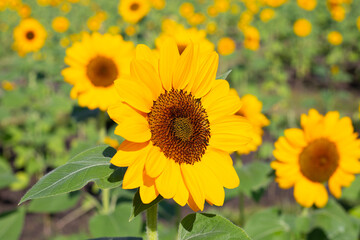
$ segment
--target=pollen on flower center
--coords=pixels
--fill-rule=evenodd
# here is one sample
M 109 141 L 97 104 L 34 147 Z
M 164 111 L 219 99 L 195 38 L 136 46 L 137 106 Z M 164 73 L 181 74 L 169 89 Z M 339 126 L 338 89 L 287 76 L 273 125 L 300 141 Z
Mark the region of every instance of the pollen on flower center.
M 98 56 L 89 61 L 86 70 L 87 75 L 92 83 L 96 86 L 100 86 L 105 87 L 112 85 L 115 79 L 117 78 L 118 74 L 118 70 L 116 65 L 112 59 L 106 57 L 100 56 Z
M 26 32 L 26 37 L 29 41 L 30 40 L 34 39 L 35 35 L 33 31 L 30 31 Z
M 316 182 L 323 182 L 328 180 L 337 168 L 339 159 L 339 154 L 337 150 L 336 145 L 332 142 L 324 138 L 320 138 L 312 142 L 301 152 L 299 160 L 300 169 L 304 176 L 310 180 Z
M 210 136 L 210 125 L 207 114 L 201 103 L 200 99 L 195 99 L 193 95 L 182 90 L 175 90 L 173 89 L 160 95 L 154 103 L 148 116 L 149 127 L 152 135 L 151 138 L 153 145 L 159 147 L 166 157 L 173 160 L 178 163 L 194 164 L 195 162 L 200 161 L 205 152 L 209 142 Z

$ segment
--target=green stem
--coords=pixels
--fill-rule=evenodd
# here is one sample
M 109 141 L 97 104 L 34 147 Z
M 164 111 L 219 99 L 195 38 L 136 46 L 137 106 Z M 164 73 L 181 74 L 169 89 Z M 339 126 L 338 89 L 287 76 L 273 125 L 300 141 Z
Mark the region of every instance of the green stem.
M 110 199 L 110 189 L 103 189 L 102 192 L 102 200 L 103 208 L 102 210 L 104 214 L 108 214 L 110 209 L 109 207 Z
M 245 193 L 241 192 L 239 194 L 239 224 L 242 228 L 244 226 L 245 222 L 244 205 L 244 194 Z
M 157 204 L 156 204 L 151 207 L 147 209 L 146 222 L 146 228 L 147 236 L 147 240 L 158 240 L 157 225 Z

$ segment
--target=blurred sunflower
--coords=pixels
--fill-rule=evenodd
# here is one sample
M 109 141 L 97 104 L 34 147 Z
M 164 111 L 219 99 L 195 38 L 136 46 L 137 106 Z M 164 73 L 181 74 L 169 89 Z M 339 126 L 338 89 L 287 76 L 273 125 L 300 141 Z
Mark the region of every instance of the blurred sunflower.
M 129 189 L 140 188 L 139 192 L 142 202 L 146 204 L 152 202 L 159 194 L 166 199 L 174 199 L 179 205 L 183 206 L 187 203 L 194 211 L 203 210 L 205 199 L 208 203 L 220 206 L 224 201 L 224 188 L 234 188 L 238 186 L 239 180 L 228 152 L 234 151 L 250 141 L 251 124 L 244 118 L 233 114 L 239 110 L 240 104 L 239 97 L 229 93 L 229 84 L 224 80 L 215 80 L 218 64 L 218 55 L 214 52 L 198 53 L 199 45 L 189 44 L 180 56 L 175 40 L 170 39 L 161 45 L 159 59 L 146 45 L 138 45 L 136 49 L 136 57 L 131 64 L 132 69 L 131 78 L 115 80 L 115 85 L 121 100 L 108 108 L 109 115 L 118 125 L 114 132 L 126 139 L 121 145 L 111 161 L 113 165 L 128 167 L 123 182 L 123 189 Z
M 293 26 L 294 33 L 298 36 L 301 37 L 305 37 L 309 35 L 311 33 L 312 27 L 311 23 L 308 20 L 304 19 L 297 19 Z
M 305 10 L 310 11 L 314 10 L 317 4 L 317 1 L 315 0 L 297 0 L 297 3 L 299 7 Z
M 41 49 L 46 41 L 47 33 L 43 26 L 36 19 L 28 18 L 21 21 L 19 25 L 15 28 L 13 34 L 15 42 L 13 46 L 15 50 L 20 54 L 18 55 L 24 55 L 30 52 L 35 52 Z
M 244 35 L 245 39 L 243 44 L 245 48 L 255 51 L 259 49 L 260 45 L 260 34 L 257 28 L 256 28 L 252 26 L 247 26 L 244 30 Z
M 201 53 L 215 50 L 214 49 L 214 44 L 209 41 L 206 37 L 206 30 L 199 30 L 194 27 L 187 30 L 183 25 L 179 24 L 172 20 L 167 19 L 162 22 L 162 32 L 159 36 L 155 41 L 156 46 L 159 50 L 161 47 L 168 38 L 172 38 L 176 41 L 178 48 L 179 53 L 182 54 L 186 47 L 191 43 L 199 44 Z
M 324 207 L 328 200 L 328 195 L 325 184 L 327 183 L 330 191 L 337 199 L 341 196 L 341 187 L 350 185 L 355 178 L 354 174 L 360 173 L 360 139 L 357 139 L 358 135 L 354 130 L 350 118 L 346 117 L 340 118 L 337 111 L 329 112 L 324 116 L 319 114 L 315 109 L 311 109 L 308 115 L 303 114 L 301 117 L 301 123 L 302 129 L 298 129 L 294 128 L 285 130 L 285 137 L 280 137 L 275 144 L 275 149 L 273 153 L 276 159 L 271 165 L 276 171 L 276 180 L 281 188 L 287 189 L 294 186 L 294 197 L 299 204 L 305 207 L 310 207 L 314 204 L 318 207 Z
M 327 38 L 330 44 L 331 43 L 333 45 L 340 45 L 342 43 L 343 39 L 342 34 L 336 31 L 333 31 L 328 34 Z
M 223 37 L 218 41 L 217 48 L 219 54 L 222 55 L 228 55 L 232 54 L 235 50 L 236 48 L 236 44 L 234 40 L 228 37 Z
M 274 18 L 275 14 L 275 11 L 273 9 L 267 8 L 265 9 L 263 9 L 260 14 L 260 18 L 262 22 L 267 22 Z
M 359 31 L 360 31 L 360 15 L 357 19 L 356 24 Z
M 121 16 L 122 16 L 123 20 L 129 23 L 135 24 L 148 14 L 149 11 L 151 6 L 149 0 L 121 0 L 119 4 L 118 11 Z
M 74 99 L 77 98 L 80 106 L 92 109 L 99 108 L 103 111 L 106 111 L 109 105 L 118 101 L 117 95 L 114 85 L 114 80 L 120 77 L 128 76 L 130 73 L 130 63 L 134 55 L 134 46 L 132 42 L 124 41 L 120 35 L 115 36 L 108 34 L 101 35 L 98 33 L 93 33 L 92 35 L 84 34 L 81 42 L 77 42 L 71 47 L 66 50 L 65 63 L 70 66 L 62 71 L 65 81 L 73 85 L 70 96 Z
M 55 17 L 52 22 L 52 28 L 57 32 L 62 33 L 68 30 L 70 24 L 69 20 L 65 17 L 59 16 L 60 17 Z
M 241 99 L 242 105 L 240 110 L 235 114 L 244 117 L 252 124 L 253 128 L 253 132 L 252 141 L 248 144 L 241 147 L 237 152 L 240 154 L 248 154 L 253 151 L 256 151 L 258 147 L 262 144 L 262 138 L 263 132 L 262 128 L 269 125 L 270 121 L 266 117 L 265 115 L 261 113 L 262 107 L 262 102 L 258 100 L 256 96 L 249 94 L 245 94 Z M 237 90 L 232 90 L 235 95 Z
M 180 15 L 184 17 L 184 18 L 188 18 L 192 16 L 194 13 L 194 8 L 193 4 L 192 4 L 188 2 L 184 2 L 186 3 L 182 3 L 179 9 Z

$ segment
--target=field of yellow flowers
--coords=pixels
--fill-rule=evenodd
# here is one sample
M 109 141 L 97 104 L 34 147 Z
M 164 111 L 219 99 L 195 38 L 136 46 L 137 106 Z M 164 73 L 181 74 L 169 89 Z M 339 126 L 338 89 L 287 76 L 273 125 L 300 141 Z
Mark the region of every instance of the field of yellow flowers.
M 0 0 L 0 239 L 15 240 L 147 239 L 152 240 L 224 239 L 259 240 L 355 240 L 360 238 L 360 98 L 360 0 L 191 0 L 187 1 L 145 0 Z

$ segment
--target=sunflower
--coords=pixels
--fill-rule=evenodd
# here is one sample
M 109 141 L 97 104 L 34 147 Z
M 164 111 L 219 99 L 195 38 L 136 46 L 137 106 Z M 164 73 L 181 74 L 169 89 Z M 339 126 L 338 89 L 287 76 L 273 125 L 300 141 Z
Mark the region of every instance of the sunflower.
M 115 81 L 115 86 L 122 101 L 110 106 L 108 110 L 109 115 L 118 125 L 114 133 L 126 138 L 110 162 L 117 166 L 128 167 L 123 182 L 123 189 L 131 189 L 138 188 L 142 202 L 146 204 L 152 202 L 159 194 L 166 199 L 174 199 L 179 205 L 183 206 L 187 203 L 194 211 L 203 210 L 205 199 L 208 203 L 220 206 L 224 201 L 224 188 L 234 188 L 238 186 L 239 180 L 228 152 L 235 151 L 250 141 L 251 125 L 244 117 L 234 115 L 240 108 L 240 97 L 229 93 L 229 84 L 224 80 L 215 80 L 218 64 L 218 56 L 215 52 L 199 53 L 199 45 L 189 44 L 180 56 L 175 40 L 170 39 L 161 45 L 159 59 L 146 45 L 138 45 L 136 49 L 136 57 L 131 64 L 131 78 L 121 78 Z
M 70 66 L 62 71 L 65 81 L 75 86 L 71 89 L 71 97 L 75 99 L 78 98 L 79 105 L 91 109 L 99 108 L 103 111 L 106 111 L 109 105 L 117 101 L 117 96 L 115 93 L 114 80 L 120 77 L 130 75 L 130 63 L 134 55 L 134 46 L 132 42 L 124 41 L 120 35 L 115 36 L 108 34 L 102 35 L 98 33 L 93 33 L 92 35 L 84 34 L 81 42 L 76 43 L 66 51 L 65 63 Z
M 360 139 L 357 139 L 358 134 L 354 132 L 350 118 L 346 117 L 340 118 L 337 111 L 328 112 L 325 116 L 319 114 L 315 109 L 311 109 L 308 115 L 303 114 L 301 117 L 301 123 L 302 129 L 298 129 L 294 128 L 285 130 L 285 136 L 279 138 L 275 145 L 275 149 L 273 153 L 276 159 L 270 164 L 276 171 L 276 180 L 281 188 L 289 188 L 294 186 L 294 197 L 299 204 L 305 207 L 310 207 L 314 204 L 318 207 L 324 207 L 328 201 L 327 184 L 331 193 L 338 199 L 341 195 L 341 187 L 345 186 L 349 186 L 354 179 L 354 174 L 360 173 Z
M 311 22 L 305 19 L 299 19 L 294 23 L 293 28 L 293 30 L 296 35 L 300 37 L 304 37 L 308 36 L 311 32 L 312 28 Z
M 182 25 L 170 19 L 165 19 L 162 24 L 162 32 L 159 36 L 155 41 L 156 46 L 159 50 L 161 47 L 168 38 L 174 38 L 177 44 L 178 50 L 180 55 L 190 43 L 199 44 L 201 53 L 205 52 L 214 51 L 214 44 L 209 41 L 206 37 L 206 30 L 199 30 L 195 27 L 187 29 Z
M 224 37 L 219 40 L 217 45 L 217 49 L 220 55 L 228 55 L 232 54 L 235 50 L 236 48 L 236 44 L 234 40 L 228 37 Z
M 147 0 L 121 0 L 119 4 L 118 11 L 119 13 L 126 22 L 134 24 L 141 20 L 141 19 L 147 15 L 150 10 L 151 6 L 149 1 Z
M 18 51 L 19 55 L 24 55 L 30 52 L 36 52 L 40 50 L 44 45 L 47 33 L 43 26 L 36 19 L 28 18 L 21 21 L 19 25 L 15 28 L 13 33 L 15 42 L 14 43 L 14 49 Z
M 241 97 L 242 106 L 240 110 L 235 114 L 245 117 L 252 124 L 253 128 L 253 132 L 252 141 L 248 144 L 241 147 L 237 152 L 240 154 L 248 154 L 253 151 L 256 151 L 258 147 L 262 144 L 262 138 L 263 132 L 262 128 L 269 125 L 270 121 L 266 117 L 265 115 L 261 113 L 262 107 L 262 102 L 258 100 L 256 96 L 249 94 L 247 94 Z M 237 95 L 236 90 L 232 89 L 233 93 Z
M 62 33 L 68 30 L 69 26 L 70 26 L 70 22 L 66 17 L 58 16 L 59 17 L 55 17 L 52 22 L 52 28 L 57 32 Z
M 340 45 L 342 43 L 343 39 L 342 35 L 340 35 L 342 34 L 336 31 L 332 31 L 328 34 L 327 38 L 329 43 L 331 43 L 333 45 Z

